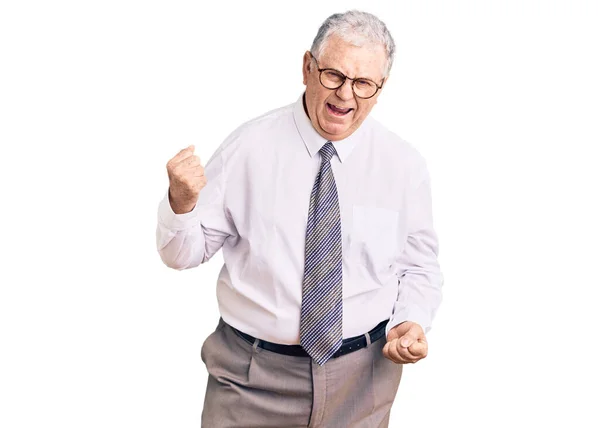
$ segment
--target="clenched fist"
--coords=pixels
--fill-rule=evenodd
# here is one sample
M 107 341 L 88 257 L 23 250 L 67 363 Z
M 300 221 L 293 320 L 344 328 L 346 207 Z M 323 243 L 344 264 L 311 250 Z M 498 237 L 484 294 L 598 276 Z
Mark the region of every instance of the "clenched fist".
M 167 163 L 167 169 L 169 180 L 169 200 L 173 211 L 177 214 L 181 214 L 189 212 L 195 207 L 198 199 L 200 190 L 205 186 L 207 182 L 202 165 L 198 156 L 194 155 L 194 146 L 192 145 L 182 150 Z
M 382 350 L 385 357 L 396 363 L 404 364 L 409 363 L 414 363 L 426 357 L 428 352 L 428 344 L 422 327 L 416 322 L 406 321 L 390 329 L 387 338 L 387 342 Z

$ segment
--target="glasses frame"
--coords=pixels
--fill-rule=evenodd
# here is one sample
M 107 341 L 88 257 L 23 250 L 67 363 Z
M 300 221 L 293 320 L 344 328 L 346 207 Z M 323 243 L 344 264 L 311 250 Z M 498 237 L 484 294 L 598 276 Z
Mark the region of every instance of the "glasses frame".
M 339 70 L 332 68 L 320 68 L 317 60 L 310 51 L 309 53 L 312 59 L 314 59 L 317 66 L 317 70 L 319 71 L 319 81 L 321 85 L 327 89 L 332 90 L 336 90 L 343 86 L 347 80 L 353 81 L 351 87 L 354 95 L 361 99 L 369 99 L 373 97 L 383 88 L 383 84 L 385 79 L 386 78 L 382 79 L 381 85 L 377 85 L 377 83 L 371 79 L 359 77 L 351 78 L 347 76 Z M 366 97 L 362 97 L 356 94 L 354 86 L 356 80 L 365 80 L 371 82 L 375 85 L 377 89 L 373 95 Z M 340 85 L 334 88 L 329 88 L 323 84 L 322 79 L 322 75 L 323 71 L 332 71 L 341 75 L 343 79 Z

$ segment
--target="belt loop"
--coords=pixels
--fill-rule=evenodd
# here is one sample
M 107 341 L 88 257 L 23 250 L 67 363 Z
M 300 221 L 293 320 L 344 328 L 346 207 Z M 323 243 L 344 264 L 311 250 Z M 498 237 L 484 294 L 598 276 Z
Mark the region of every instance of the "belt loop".
M 367 349 L 371 344 L 371 338 L 369 333 L 365 333 L 364 335 L 366 339 L 367 345 Z
M 257 350 L 258 345 L 259 343 L 259 339 L 257 338 L 256 337 L 253 345 L 253 349 L 255 353 Z

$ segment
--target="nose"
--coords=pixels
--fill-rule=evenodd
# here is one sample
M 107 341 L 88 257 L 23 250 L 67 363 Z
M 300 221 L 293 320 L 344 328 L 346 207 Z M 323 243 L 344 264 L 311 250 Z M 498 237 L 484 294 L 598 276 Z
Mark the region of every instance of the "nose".
M 346 79 L 343 85 L 339 87 L 336 91 L 336 95 L 341 99 L 345 101 L 352 99 L 354 95 L 353 92 L 352 85 L 352 81 L 348 79 Z

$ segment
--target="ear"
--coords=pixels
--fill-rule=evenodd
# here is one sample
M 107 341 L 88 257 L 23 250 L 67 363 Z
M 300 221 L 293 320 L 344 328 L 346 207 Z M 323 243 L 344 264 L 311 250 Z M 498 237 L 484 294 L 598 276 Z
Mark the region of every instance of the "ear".
M 311 63 L 312 58 L 310 52 L 308 51 L 307 50 L 303 57 L 303 65 L 302 69 L 303 75 L 303 85 L 307 85 L 308 81 L 308 77 L 310 73 Z

